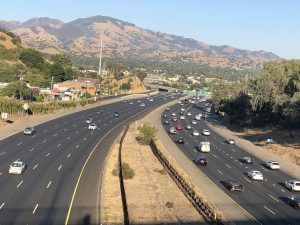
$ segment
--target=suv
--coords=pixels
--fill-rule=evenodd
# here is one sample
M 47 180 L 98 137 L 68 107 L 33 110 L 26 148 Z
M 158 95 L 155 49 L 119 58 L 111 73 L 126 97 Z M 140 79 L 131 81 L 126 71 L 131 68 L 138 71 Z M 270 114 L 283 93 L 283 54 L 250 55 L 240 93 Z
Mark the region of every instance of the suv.
M 285 187 L 290 190 L 293 191 L 300 191 L 300 181 L 294 180 L 289 180 L 285 181 Z
M 224 186 L 230 190 L 231 191 L 244 191 L 244 187 L 243 186 L 239 181 L 231 179 L 227 179 L 229 180 L 224 181 Z
M 9 174 L 22 174 L 26 167 L 25 163 L 17 160 L 18 161 L 13 162 L 10 166 L 9 170 Z

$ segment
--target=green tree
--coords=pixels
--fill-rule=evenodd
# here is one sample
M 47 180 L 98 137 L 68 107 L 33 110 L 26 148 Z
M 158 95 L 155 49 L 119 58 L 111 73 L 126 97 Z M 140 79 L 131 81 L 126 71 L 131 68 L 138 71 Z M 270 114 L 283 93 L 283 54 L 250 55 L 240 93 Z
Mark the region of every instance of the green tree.
M 72 62 L 69 56 L 65 54 L 54 54 L 56 55 L 52 55 L 50 59 L 55 63 L 59 63 L 60 64 L 64 67 L 72 67 Z
M 50 77 L 54 76 L 54 81 L 57 82 L 61 82 L 65 80 L 66 76 L 65 70 L 61 64 L 59 63 L 55 63 L 51 65 L 50 66 Z
M 29 49 L 23 49 L 20 54 L 20 59 L 27 67 L 34 68 L 41 70 L 43 69 L 45 61 L 42 53 L 36 50 L 28 48 Z
M 150 144 L 151 139 L 152 140 L 156 140 L 157 129 L 151 124 L 149 123 L 144 123 L 144 124 L 139 126 L 138 129 L 139 135 L 138 137 L 141 143 L 144 144 Z
M 27 86 L 25 82 L 18 81 L 14 81 L 14 82 L 9 83 L 6 87 L 1 90 L 2 94 L 3 95 L 16 98 L 20 98 L 25 99 L 23 98 L 30 95 L 30 90 Z

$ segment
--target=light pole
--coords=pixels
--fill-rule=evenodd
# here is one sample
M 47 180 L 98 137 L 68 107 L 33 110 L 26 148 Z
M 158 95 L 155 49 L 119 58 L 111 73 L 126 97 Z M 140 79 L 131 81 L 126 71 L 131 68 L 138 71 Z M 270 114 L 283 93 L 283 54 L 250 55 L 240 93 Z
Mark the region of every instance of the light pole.
M 23 77 L 24 76 L 20 75 L 20 94 L 19 92 L 20 97 L 20 101 L 22 101 L 22 85 Z
M 89 82 L 85 81 L 86 87 L 85 95 L 85 99 L 87 99 L 87 83 Z

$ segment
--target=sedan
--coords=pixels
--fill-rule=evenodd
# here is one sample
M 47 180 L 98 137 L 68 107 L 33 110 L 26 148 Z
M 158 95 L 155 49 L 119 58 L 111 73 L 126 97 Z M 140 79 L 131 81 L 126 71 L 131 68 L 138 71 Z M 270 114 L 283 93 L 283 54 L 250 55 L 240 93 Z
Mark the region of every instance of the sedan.
M 180 120 L 184 120 L 185 118 L 185 116 L 180 116 L 180 118 L 179 116 Z
M 194 136 L 199 136 L 200 135 L 199 131 L 195 130 L 194 130 L 192 134 Z
M 197 124 L 197 121 L 196 120 L 192 120 L 191 123 L 193 124 Z
M 176 113 L 174 111 L 172 114 L 171 112 L 171 116 L 176 116 Z
M 164 122 L 163 123 L 167 125 L 168 123 L 169 125 L 169 120 L 164 120 Z
M 223 182 L 225 187 L 229 189 L 231 191 L 244 191 L 244 187 L 243 186 L 239 181 L 233 179 L 229 179 Z
M 145 107 L 145 104 L 143 103 L 140 104 L 141 107 Z
M 276 169 L 280 169 L 280 166 L 278 162 L 274 161 L 267 161 L 265 164 L 267 168 L 275 170 Z
M 254 180 L 263 180 L 263 176 L 261 172 L 260 171 L 252 170 L 247 173 L 248 177 L 249 177 Z
M 34 128 L 35 127 L 26 127 L 24 131 L 22 132 L 27 135 L 32 135 L 36 132 Z
M 243 157 L 242 162 L 246 164 L 252 164 L 253 162 L 251 158 L 249 157 Z
M 300 209 L 300 197 L 299 195 L 297 196 L 292 196 L 288 197 L 288 204 L 295 208 L 296 209 Z
M 229 137 L 226 141 L 226 143 L 234 145 L 235 143 L 234 139 L 230 138 Z
M 174 141 L 178 144 L 184 144 L 184 139 L 181 137 L 179 137 Z
M 176 130 L 182 130 L 183 128 L 183 126 L 181 125 L 176 125 Z
M 188 124 L 185 128 L 188 130 L 191 130 L 192 127 L 189 125 Z
M 206 136 L 210 136 L 210 131 L 208 130 L 203 130 L 202 135 Z
M 88 124 L 92 123 L 92 118 L 87 118 L 85 122 Z
M 26 167 L 25 163 L 20 161 L 17 161 L 13 162 L 10 166 L 9 170 L 9 174 L 22 174 Z
M 174 127 L 170 127 L 169 132 L 171 134 L 177 134 L 177 132 L 175 128 Z
M 202 157 L 200 157 L 195 159 L 194 158 L 194 162 L 198 165 L 201 165 L 206 166 L 208 162 L 206 158 Z
M 285 187 L 291 191 L 300 191 L 300 181 L 294 180 L 287 180 L 289 181 L 285 181 Z
M 186 112 L 188 113 L 185 115 L 190 116 L 192 115 L 191 112 Z
M 166 113 L 165 115 L 164 113 L 163 118 L 167 118 L 168 117 Z
M 103 111 L 99 110 L 97 111 L 96 112 L 97 116 L 98 115 L 102 114 L 102 112 Z
M 177 117 L 174 117 L 173 116 L 172 121 L 176 122 L 178 120 Z
M 90 124 L 88 127 L 89 130 L 96 130 L 97 129 L 97 125 L 95 124 Z

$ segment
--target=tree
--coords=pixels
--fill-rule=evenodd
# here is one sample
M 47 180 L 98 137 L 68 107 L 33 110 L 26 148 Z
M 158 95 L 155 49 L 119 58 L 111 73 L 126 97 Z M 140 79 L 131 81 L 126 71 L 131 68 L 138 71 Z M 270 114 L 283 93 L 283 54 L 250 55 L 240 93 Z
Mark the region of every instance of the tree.
M 51 61 L 55 62 L 53 63 L 58 63 L 62 65 L 64 67 L 72 67 L 72 62 L 68 55 L 64 54 L 56 54 L 51 56 Z
M 60 63 L 53 63 L 55 64 L 50 65 L 50 77 L 54 76 L 54 81 L 57 82 L 61 82 L 65 80 L 66 79 L 66 75 L 65 71 L 63 67 Z
M 36 68 L 40 70 L 42 70 L 44 66 L 44 63 L 45 61 L 42 53 L 36 50 L 28 48 L 29 49 L 23 49 L 20 54 L 20 60 L 28 67 L 32 68 Z
M 14 81 L 9 84 L 1 91 L 3 95 L 16 98 L 20 98 L 20 96 L 23 100 L 27 95 L 27 98 L 30 94 L 30 90 L 27 86 L 25 82 L 18 81 Z
M 141 143 L 144 144 L 150 144 L 151 139 L 152 140 L 154 140 L 158 137 L 156 137 L 157 131 L 156 127 L 155 127 L 149 123 L 144 123 L 144 124 L 139 126 L 138 128 L 139 136 L 138 136 Z

